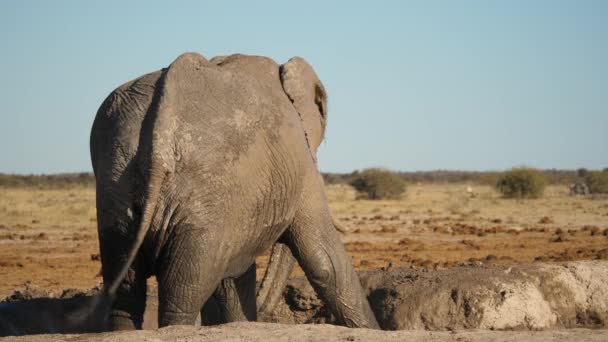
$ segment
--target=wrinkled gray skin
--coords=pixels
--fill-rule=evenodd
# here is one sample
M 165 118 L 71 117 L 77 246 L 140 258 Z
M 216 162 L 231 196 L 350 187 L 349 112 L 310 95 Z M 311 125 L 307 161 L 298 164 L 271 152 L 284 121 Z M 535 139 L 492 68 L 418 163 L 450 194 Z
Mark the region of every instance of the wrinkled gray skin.
M 316 151 L 323 138 L 326 120 L 326 95 L 321 83 L 310 65 L 300 58 L 293 58 L 281 67 L 268 58 L 238 55 L 207 60 L 196 53 L 186 53 L 177 58 L 168 68 L 145 75 L 118 88 L 104 101 L 97 114 L 91 133 L 91 157 L 97 185 L 98 230 L 106 294 L 115 298 L 110 319 L 113 329 L 129 329 L 141 327 L 146 295 L 146 278 L 156 275 L 159 294 L 159 326 L 193 324 L 200 309 L 215 290 L 221 300 L 224 284 L 233 284 L 243 312 L 250 319 L 255 318 L 255 257 L 278 241 L 286 246 L 300 264 L 313 287 L 328 304 L 340 323 L 353 327 L 378 327 L 360 284 L 332 222 L 324 192 L 323 182 L 316 166 Z
M 256 297 L 257 312 L 251 300 L 244 303 L 233 278 L 223 279 L 211 299 L 207 301 L 201 312 L 201 324 L 206 325 L 213 325 L 239 321 L 247 321 L 254 320 L 258 314 L 265 316 L 270 316 L 281 299 L 289 277 L 293 270 L 296 261 L 287 246 L 282 243 L 274 243 L 266 270 Z M 332 216 L 333 227 L 342 234 L 346 231 L 344 226 Z M 250 283 L 242 286 L 256 287 L 255 278 L 249 278 Z

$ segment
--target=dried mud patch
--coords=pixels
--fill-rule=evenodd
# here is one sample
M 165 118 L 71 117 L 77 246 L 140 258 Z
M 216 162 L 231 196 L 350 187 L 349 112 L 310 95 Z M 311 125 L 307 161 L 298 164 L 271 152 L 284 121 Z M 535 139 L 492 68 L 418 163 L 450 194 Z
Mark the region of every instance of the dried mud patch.
M 547 264 L 479 266 L 461 266 L 438 271 L 407 268 L 394 268 L 360 273 L 361 281 L 368 294 L 368 298 L 382 328 L 390 330 L 416 329 L 429 330 L 491 329 L 496 330 L 530 330 L 585 327 L 590 328 L 605 328 L 608 320 L 608 261 L 580 261 L 565 263 Z M 335 320 L 304 279 L 296 279 L 291 281 L 285 294 L 285 301 L 279 305 L 272 317 L 264 317 L 269 321 L 285 323 L 334 323 Z

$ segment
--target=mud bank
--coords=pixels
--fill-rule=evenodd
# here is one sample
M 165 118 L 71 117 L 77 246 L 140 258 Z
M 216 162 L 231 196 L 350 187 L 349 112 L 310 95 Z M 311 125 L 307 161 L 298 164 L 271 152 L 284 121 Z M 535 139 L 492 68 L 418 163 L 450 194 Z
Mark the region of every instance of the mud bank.
M 455 336 L 448 332 L 474 329 L 534 331 L 551 329 L 556 331 L 541 336 L 563 336 L 585 332 L 591 337 L 604 333 L 600 330 L 563 331 L 554 329 L 579 328 L 606 329 L 608 319 L 608 261 L 580 261 L 575 262 L 486 267 L 470 265 L 435 271 L 395 268 L 360 273 L 362 284 L 367 291 L 369 300 L 382 328 L 388 330 L 436 330 L 445 331 L 437 336 L 419 332 L 408 332 L 415 335 L 386 335 L 386 338 L 415 338 L 419 334 L 421 339 L 442 336 L 448 340 Z M 89 313 L 90 306 L 98 297 L 93 296 L 94 291 L 81 292 L 68 291 L 53 299 L 31 288 L 14 295 L 10 301 L 0 303 L 0 336 L 22 334 L 95 332 L 104 330 L 104 311 Z M 320 323 L 336 323 L 328 309 L 318 298 L 306 280 L 302 278 L 291 280 L 281 300 L 271 315 L 260 314 L 259 321 L 289 324 Z M 330 332 L 328 338 L 341 338 L 342 330 L 332 330 L 328 327 L 297 326 L 293 332 L 282 331 L 288 327 L 271 325 L 229 325 L 233 337 L 250 337 L 243 329 L 248 328 L 273 331 L 291 336 L 314 329 Z M 149 295 L 144 325 L 147 330 L 156 328 L 156 297 Z M 208 338 L 217 330 L 188 330 L 183 331 Z M 164 331 L 182 331 L 162 329 L 158 332 L 150 332 L 150 337 L 163 340 Z M 515 332 L 498 335 L 519 340 Z M 86 320 L 77 319 L 85 313 L 90 314 Z M 146 333 L 138 332 L 138 338 L 147 337 Z M 520 337 L 531 336 L 521 332 Z M 274 338 L 273 334 L 261 338 Z
M 469 266 L 435 271 L 428 271 L 405 268 L 372 271 L 361 273 L 362 285 L 366 288 L 369 301 L 382 328 L 388 330 L 419 329 L 424 330 L 503 329 L 534 330 L 556 328 L 605 328 L 608 320 L 608 261 L 580 261 L 564 263 L 482 267 Z M 272 315 L 260 317 L 267 321 L 286 323 L 333 323 L 334 319 L 304 279 L 296 279 L 291 281 L 285 293 L 284 301 L 280 303 Z

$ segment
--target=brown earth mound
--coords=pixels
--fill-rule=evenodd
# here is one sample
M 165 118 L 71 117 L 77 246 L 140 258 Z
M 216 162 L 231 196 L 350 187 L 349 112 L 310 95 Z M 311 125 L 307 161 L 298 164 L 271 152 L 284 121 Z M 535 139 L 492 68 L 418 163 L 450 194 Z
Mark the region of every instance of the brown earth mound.
M 529 330 L 584 327 L 593 328 L 606 328 L 608 321 L 608 261 L 581 261 L 577 262 L 485 267 L 481 266 L 457 267 L 445 270 L 432 271 L 403 268 L 365 272 L 360 274 L 362 284 L 367 290 L 370 303 L 382 328 L 390 330 L 415 329 L 432 330 L 487 329 L 510 329 Z M 285 299 L 277 308 L 271 317 L 261 317 L 267 321 L 286 323 L 334 323 L 334 319 L 305 280 L 296 279 L 291 281 L 285 293 Z

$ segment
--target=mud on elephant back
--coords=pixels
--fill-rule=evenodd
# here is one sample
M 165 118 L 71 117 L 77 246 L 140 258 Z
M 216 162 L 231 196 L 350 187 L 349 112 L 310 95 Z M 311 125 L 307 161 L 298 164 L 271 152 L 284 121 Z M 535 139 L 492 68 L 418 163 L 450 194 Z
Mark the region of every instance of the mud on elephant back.
M 196 53 L 187 53 L 180 56 L 169 66 L 126 83 L 112 92 L 100 107 L 91 132 L 91 158 L 96 179 L 98 227 L 105 295 L 113 301 L 110 320 L 113 329 L 141 328 L 146 296 L 146 278 L 156 276 L 158 284 L 159 325 L 193 324 L 204 303 L 213 295 L 223 306 L 225 321 L 256 318 L 255 258 L 278 241 L 298 261 L 313 286 L 341 324 L 353 327 L 378 327 L 357 276 L 333 225 L 316 161 L 316 151 L 324 136 L 327 118 L 327 97 L 323 86 L 310 64 L 297 56 L 281 66 L 266 57 L 235 55 L 208 60 Z

